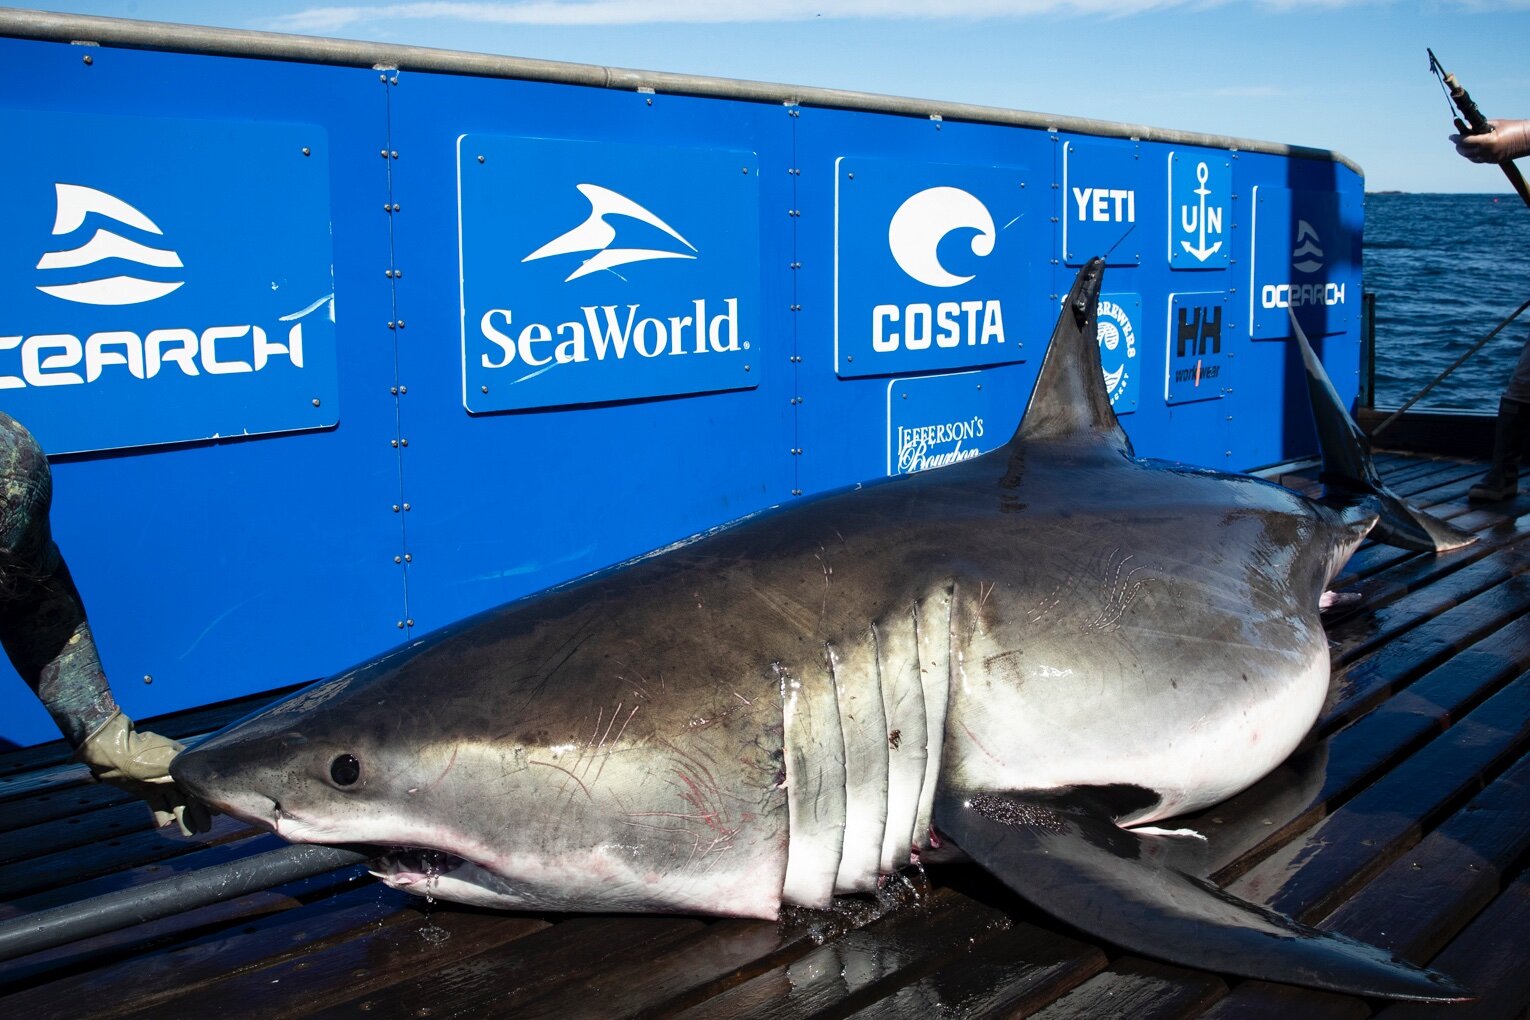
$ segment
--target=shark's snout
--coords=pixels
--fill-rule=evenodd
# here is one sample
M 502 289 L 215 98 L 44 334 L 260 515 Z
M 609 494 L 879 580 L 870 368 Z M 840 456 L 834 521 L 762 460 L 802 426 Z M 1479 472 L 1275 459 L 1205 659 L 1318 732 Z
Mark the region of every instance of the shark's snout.
M 234 777 L 228 765 L 217 752 L 198 746 L 182 752 L 170 763 L 171 778 L 189 795 L 224 813 L 274 829 L 279 807 L 274 799 L 243 784 L 232 782 Z

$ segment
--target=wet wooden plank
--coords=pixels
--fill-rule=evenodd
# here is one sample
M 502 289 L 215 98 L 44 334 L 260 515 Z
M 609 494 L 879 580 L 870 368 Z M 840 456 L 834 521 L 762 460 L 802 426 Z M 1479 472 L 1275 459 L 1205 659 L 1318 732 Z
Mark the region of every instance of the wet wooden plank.
M 773 969 L 677 1015 L 693 1020 L 708 1018 L 788 1020 L 831 1013 L 839 1016 L 870 1005 L 929 974 L 977 942 L 995 936 L 1010 925 L 1002 912 L 975 903 L 949 890 L 940 890 L 920 908 L 897 911 L 817 948 L 785 966 Z
M 1378 1013 L 1378 1020 L 1477 1020 L 1523 1018 L 1530 1009 L 1530 974 L 1525 947 L 1530 944 L 1530 873 L 1521 874 L 1449 947 L 1431 961 L 1431 965 L 1461 981 L 1479 997 L 1475 1002 L 1445 1006 L 1395 1004 Z
M 933 973 L 852 1014 L 857 1020 L 927 1020 L 931 1017 L 958 1017 L 970 1020 L 1027 1015 L 1069 992 L 1106 968 L 1106 957 L 1099 948 L 1022 922 L 1010 930 L 981 942 L 960 957 L 943 964 Z
M 1236 895 L 1265 905 L 1302 920 L 1328 915 L 1347 896 L 1418 840 L 1433 818 L 1438 818 L 1469 798 L 1488 780 L 1519 758 L 1530 739 L 1530 674 L 1505 687 L 1461 721 L 1305 833 L 1247 872 L 1227 888 Z
M 1372 1014 L 1364 999 L 1260 981 L 1249 980 L 1242 983 L 1200 1015 L 1203 1020 L 1344 1020 L 1362 1020 Z
M 1319 926 L 1386 948 L 1416 962 L 1427 961 L 1498 895 L 1506 875 L 1530 852 L 1530 757 L 1524 757 L 1416 846 L 1321 922 Z
M 1226 984 L 1216 976 L 1135 957 L 1126 956 L 1116 961 L 1111 967 L 1053 1003 L 1033 1014 L 1036 1020 L 1101 1020 L 1130 1017 L 1134 1020 L 1168 1020 L 1199 1015 L 1213 1003 L 1227 994 Z

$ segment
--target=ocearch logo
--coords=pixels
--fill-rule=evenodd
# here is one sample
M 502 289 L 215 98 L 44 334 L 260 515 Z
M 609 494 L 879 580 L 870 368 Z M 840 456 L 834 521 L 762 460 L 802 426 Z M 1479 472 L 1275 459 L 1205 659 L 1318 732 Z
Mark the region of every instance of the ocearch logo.
M 928 286 L 946 288 L 959 286 L 975 278 L 971 275 L 961 276 L 948 271 L 940 262 L 938 249 L 945 237 L 953 231 L 964 228 L 978 231 L 971 239 L 971 249 L 976 256 L 988 256 L 992 251 L 997 237 L 994 222 L 986 206 L 968 191 L 949 186 L 939 186 L 918 192 L 903 202 L 891 218 L 888 235 L 891 252 L 899 267 L 912 278 Z
M 143 245 L 109 229 L 97 229 L 88 240 L 71 249 L 44 252 L 35 268 L 45 271 L 83 268 L 105 260 L 117 259 L 157 268 L 185 268 L 176 251 Z M 99 215 L 148 234 L 163 235 L 162 229 L 148 216 L 122 199 L 97 189 L 75 184 L 56 183 L 56 214 L 52 235 L 65 236 L 79 229 L 89 214 Z M 81 304 L 116 306 L 143 303 L 165 296 L 183 286 L 184 281 L 157 281 L 124 274 L 66 284 L 38 285 L 37 289 L 54 297 Z
M 1301 272 L 1310 274 L 1319 271 L 1323 266 L 1322 258 L 1324 250 L 1316 244 L 1320 239 L 1317 230 L 1305 220 L 1299 220 L 1296 240 L 1297 246 L 1292 253 L 1292 258 L 1302 260 L 1293 262 L 1293 268 Z
M 676 230 L 647 208 L 617 192 L 595 184 L 582 183 L 575 186 L 590 204 L 591 212 L 583 222 L 543 245 L 522 259 L 523 263 L 563 255 L 585 252 L 594 252 L 563 280 L 568 282 L 596 272 L 635 262 L 665 259 L 696 259 L 698 250 Z M 618 232 L 607 220 L 607 216 L 624 216 L 652 226 L 675 239 L 689 251 L 628 247 L 612 247 Z

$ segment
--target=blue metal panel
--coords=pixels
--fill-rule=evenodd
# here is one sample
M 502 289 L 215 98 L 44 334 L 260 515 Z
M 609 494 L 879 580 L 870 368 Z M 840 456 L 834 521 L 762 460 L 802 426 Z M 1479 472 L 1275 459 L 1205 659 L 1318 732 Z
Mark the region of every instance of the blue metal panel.
M 2 171 L 7 188 L 43 194 L 6 223 L 5 323 L 0 323 L 0 400 L 55 448 L 126 447 L 55 457 L 55 529 L 82 589 L 120 700 L 140 716 L 325 674 L 418 632 L 803 494 L 952 461 L 1002 445 L 1020 419 L 1074 263 L 1114 248 L 1101 309 L 1101 357 L 1116 407 L 1139 453 L 1236 470 L 1314 449 L 1301 366 L 1289 342 L 1251 342 L 1251 332 L 1278 338 L 1279 286 L 1302 274 L 1342 288 L 1346 302 L 1299 307 L 1343 398 L 1358 385 L 1358 301 L 1361 179 L 1334 163 L 855 112 L 640 94 L 545 83 L 394 73 L 96 48 L 0 41 L 0 123 L 54 151 Z M 1169 403 L 1171 341 L 1195 307 L 1222 307 L 1220 398 Z M 49 738 L 52 725 L 17 680 L 0 678 L 1 740 Z M 114 279 L 69 293 L 145 299 L 94 306 L 36 289 Z M 877 349 L 877 305 L 897 310 L 897 349 Z M 303 310 L 303 366 L 275 320 Z M 586 309 L 620 327 L 598 354 Z M 68 196 L 85 218 L 59 217 L 58 183 L 94 188 Z M 39 377 L 75 371 L 88 381 L 50 388 L 27 377 Z M 137 245 L 89 246 L 97 225 Z M 115 138 L 87 162 L 76 138 Z M 982 340 L 994 302 L 1005 338 Z M 197 440 L 233 429 L 282 433 Z M 81 406 L 70 390 L 107 397 Z M 237 242 L 211 251 L 218 231 Z
M 401 433 L 407 530 L 409 621 L 425 630 L 790 498 L 793 483 L 792 354 L 792 122 L 785 108 L 526 83 L 403 73 L 391 91 L 393 135 L 397 308 L 400 331 Z M 546 177 L 524 178 L 509 198 L 516 207 L 547 206 L 507 240 L 507 266 L 574 227 L 589 213 L 574 186 L 591 182 L 633 199 L 696 246 L 696 258 L 634 264 L 570 280 L 579 256 L 546 257 L 540 295 L 509 275 L 503 282 L 507 302 L 539 301 L 525 321 L 562 322 L 592 303 L 639 306 L 638 316 L 684 316 L 701 299 L 715 316 L 727 297 L 738 301 L 739 351 L 644 359 L 647 374 L 629 384 L 630 363 L 611 364 L 603 382 L 570 372 L 567 388 L 545 402 L 630 400 L 578 407 L 470 415 L 463 410 L 457 260 L 458 139 L 464 137 L 464 175 L 494 166 L 500 151 L 533 144 L 512 139 L 564 139 L 537 147 L 558 160 Z M 688 252 L 671 234 L 629 216 L 611 217 L 618 245 Z M 728 376 L 720 382 L 696 381 L 684 369 L 714 360 Z M 479 223 L 465 200 L 463 236 L 505 223 L 496 211 Z M 737 384 L 740 375 L 754 388 L 679 398 L 650 396 Z M 470 391 L 482 376 L 475 365 L 466 376 Z M 595 285 L 602 296 L 585 299 L 581 285 Z
M 54 122 L 64 130 L 110 123 L 118 143 L 140 117 L 147 141 L 179 138 L 167 152 L 102 144 L 89 164 L 107 192 L 136 200 L 184 259 L 186 303 L 162 320 L 149 310 L 179 300 L 180 292 L 134 309 L 111 327 L 137 332 L 161 326 L 263 325 L 270 343 L 286 341 L 276 322 L 327 293 L 332 225 L 338 322 L 329 333 L 327 302 L 304 319 L 305 365 L 322 360 L 321 338 L 332 335 L 339 396 L 314 409 L 306 389 L 296 414 L 339 415 L 338 425 L 319 431 L 56 459 L 53 527 L 85 599 L 108 673 L 126 710 L 137 717 L 322 675 L 396 640 L 404 593 L 390 561 L 399 544 L 397 461 L 389 442 L 394 417 L 392 336 L 385 327 L 386 177 L 378 152 L 386 143 L 386 96 L 375 72 L 91 47 L 87 65 L 79 47 L 0 39 L 0 122 Z M 17 403 L 29 390 L 6 389 L 0 401 L 48 442 L 86 433 L 135 441 L 169 438 L 151 422 L 94 421 L 84 433 L 67 419 L 82 412 L 68 401 Z M 6 665 L 0 680 L 4 740 L 24 743 L 58 736 L 49 719 Z M 31 309 L 38 298 L 36 265 L 52 225 L 26 213 L 25 272 L 4 275 L 4 308 Z M 40 328 L 87 337 L 111 310 L 59 301 L 46 322 L 27 320 L 0 329 L 8 336 Z M 220 224 L 233 231 L 233 241 L 258 236 L 262 259 L 238 270 L 236 253 L 214 253 L 208 236 Z M 249 273 L 227 307 L 199 292 L 221 273 Z M 204 374 L 177 382 L 212 411 L 217 386 L 235 377 Z M 64 157 L 38 152 L 35 184 L 51 189 Z M 117 413 L 169 420 L 175 408 L 118 405 Z M 207 148 L 180 137 L 190 121 L 208 127 Z M 284 300 L 263 304 L 242 288 L 255 280 Z M 241 353 L 220 340 L 217 356 L 254 362 L 253 347 Z M 224 148 L 236 136 L 259 146 L 238 154 Z M 129 268 L 123 275 L 165 280 L 148 269 Z M 124 366 L 107 364 L 99 381 L 124 374 Z M 256 224 L 294 231 L 285 242 Z M 290 198 L 303 204 L 299 223 L 284 204 Z M 8 181 L 30 172 L 13 160 Z M 267 174 L 277 188 L 252 185 Z M 316 196 L 333 196 L 328 214 Z M 272 353 L 268 373 L 285 359 Z
M 1357 321 L 1360 293 L 1349 269 L 1358 266 L 1359 224 L 1363 214 L 1357 206 L 1346 207 L 1341 195 L 1331 191 L 1298 190 L 1258 185 L 1253 188 L 1252 248 L 1249 266 L 1249 318 L 1254 339 L 1282 339 L 1292 335 L 1288 312 L 1294 312 L 1309 338 L 1344 331 Z

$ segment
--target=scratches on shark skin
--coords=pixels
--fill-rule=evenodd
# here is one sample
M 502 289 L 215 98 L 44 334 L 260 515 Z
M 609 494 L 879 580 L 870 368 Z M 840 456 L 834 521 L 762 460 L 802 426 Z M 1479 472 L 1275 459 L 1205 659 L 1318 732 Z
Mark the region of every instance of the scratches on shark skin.
M 633 826 L 683 835 L 682 843 L 689 843 L 687 863 L 732 849 L 740 830 L 728 811 L 727 800 L 712 769 L 695 756 L 681 750 L 668 740 L 660 743 L 674 756 L 669 783 L 675 790 L 675 795 L 690 809 L 675 811 L 628 811 L 623 814 L 624 822 Z M 682 824 L 663 824 L 664 820 Z
M 1110 629 L 1118 623 L 1144 586 L 1158 578 L 1151 576 L 1142 576 L 1148 571 L 1145 566 L 1137 566 L 1127 571 L 1127 563 L 1133 559 L 1133 554 L 1127 554 L 1117 560 L 1120 549 L 1116 546 L 1107 557 L 1104 604 L 1095 618 L 1084 625 L 1085 632 L 1096 632 Z
M 833 572 L 832 566 L 828 562 L 826 558 L 826 549 L 820 544 L 818 552 L 814 554 L 823 570 L 824 581 L 823 586 L 823 594 L 820 612 L 820 620 L 827 618 L 827 604 L 829 596 L 830 582 Z
M 555 763 L 542 761 L 534 759 L 528 759 L 528 765 L 540 765 L 554 769 L 565 774 L 576 783 L 587 799 L 593 804 L 594 799 L 583 781 L 571 770 Z

